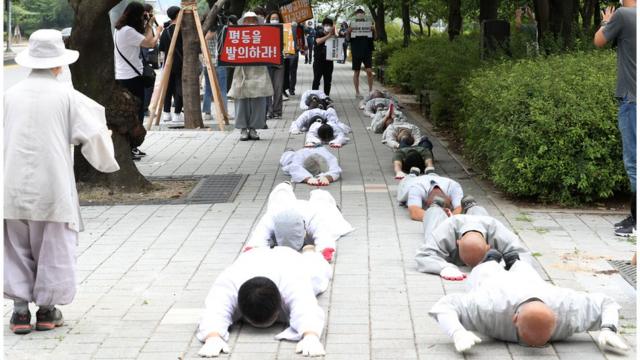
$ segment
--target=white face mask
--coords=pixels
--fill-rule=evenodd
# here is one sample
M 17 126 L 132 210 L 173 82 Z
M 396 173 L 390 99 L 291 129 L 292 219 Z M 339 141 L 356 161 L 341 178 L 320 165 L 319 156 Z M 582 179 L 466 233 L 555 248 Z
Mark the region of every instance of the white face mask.
M 277 24 L 280 22 L 276 19 L 271 19 L 270 22 L 272 24 Z
M 330 26 L 324 26 L 324 28 L 323 28 L 325 33 L 329 33 L 331 31 L 332 27 Z

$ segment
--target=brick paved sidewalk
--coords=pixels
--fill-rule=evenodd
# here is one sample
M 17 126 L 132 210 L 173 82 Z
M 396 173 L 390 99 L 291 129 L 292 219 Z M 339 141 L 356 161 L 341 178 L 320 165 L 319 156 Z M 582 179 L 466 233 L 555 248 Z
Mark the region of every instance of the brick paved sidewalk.
M 270 189 L 287 178 L 278 170 L 278 160 L 285 147 L 301 147 L 304 135 L 288 135 L 288 126 L 298 113 L 299 95 L 285 103 L 283 120 L 268 120 L 269 130 L 260 131 L 260 142 L 238 142 L 239 132 L 195 131 L 151 131 L 142 149 L 150 155 L 138 164 L 143 174 L 157 176 L 180 176 L 237 173 L 250 175 L 233 204 L 194 205 L 96 206 L 82 208 L 87 230 L 80 236 L 78 256 L 79 292 L 72 304 L 62 307 L 67 325 L 53 331 L 17 336 L 8 332 L 11 303 L 4 301 L 4 355 L 12 359 L 193 359 L 201 345 L 193 336 L 206 294 L 217 275 L 235 259 L 264 208 Z M 601 353 L 593 340 L 597 333 L 577 335 L 569 341 L 537 349 L 486 340 L 464 356 L 456 353 L 450 340 L 427 315 L 428 309 L 446 293 L 463 291 L 464 283 L 442 281 L 439 277 L 416 272 L 414 255 L 422 236 L 422 224 L 410 220 L 406 211 L 395 203 L 396 182 L 391 167 L 392 154 L 380 141 L 380 136 L 365 131 L 368 121 L 358 108 L 352 89 L 350 65 L 336 65 L 332 94 L 340 118 L 352 126 L 351 142 L 340 150 L 330 150 L 339 157 L 344 179 L 327 188 L 341 205 L 345 217 L 357 230 L 339 241 L 333 281 L 329 290 L 318 298 L 327 315 L 327 326 L 323 339 L 329 359 L 448 359 L 452 358 L 531 359 L 613 359 L 617 356 Z M 607 273 L 611 268 L 605 259 L 629 259 L 636 245 L 613 236 L 612 223 L 623 217 L 619 214 L 517 208 L 475 177 L 469 175 L 442 142 L 432 137 L 438 172 L 458 180 L 490 213 L 517 231 L 542 264 L 545 276 L 556 284 L 582 290 L 607 292 L 622 305 L 621 330 L 629 343 L 635 347 L 636 292 L 620 275 Z M 231 354 L 222 357 L 234 359 L 296 359 L 295 343 L 274 341 L 273 336 L 284 328 L 280 326 L 262 331 L 239 325 L 234 328 L 230 339 Z M 300 64 L 298 93 L 310 88 L 311 65 Z M 295 193 L 306 198 L 311 187 L 297 184 Z M 636 359 L 635 351 L 623 358 Z

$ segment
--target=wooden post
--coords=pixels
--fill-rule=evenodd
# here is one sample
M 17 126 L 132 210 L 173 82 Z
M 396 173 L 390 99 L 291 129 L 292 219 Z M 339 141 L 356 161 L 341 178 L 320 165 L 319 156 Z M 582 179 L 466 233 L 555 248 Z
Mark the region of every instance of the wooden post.
M 193 11 L 198 35 L 200 40 L 201 49 L 203 56 L 203 60 L 207 69 L 209 81 L 212 91 L 212 95 L 214 103 L 216 117 L 220 130 L 223 131 L 225 124 L 229 124 L 228 117 L 225 107 L 222 103 L 222 97 L 217 76 L 211 61 L 211 57 L 209 51 L 203 32 L 199 16 L 197 11 Z

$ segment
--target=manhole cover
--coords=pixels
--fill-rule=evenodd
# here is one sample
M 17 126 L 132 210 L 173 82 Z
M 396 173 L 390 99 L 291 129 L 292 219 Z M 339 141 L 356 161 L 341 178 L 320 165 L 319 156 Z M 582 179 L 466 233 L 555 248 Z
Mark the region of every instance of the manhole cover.
M 227 174 L 225 175 L 211 175 L 204 178 L 199 182 L 189 195 L 186 200 L 187 203 L 207 203 L 207 204 L 232 202 L 246 181 L 247 175 L 239 174 Z
M 636 289 L 636 266 L 631 264 L 629 261 L 617 260 L 608 260 L 609 264 L 619 271 L 620 275 Z

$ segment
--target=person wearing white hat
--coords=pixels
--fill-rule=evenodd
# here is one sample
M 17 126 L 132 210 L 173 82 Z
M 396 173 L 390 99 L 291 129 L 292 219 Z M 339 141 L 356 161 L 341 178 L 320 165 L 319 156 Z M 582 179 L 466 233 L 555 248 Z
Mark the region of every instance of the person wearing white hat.
M 58 79 L 63 66 L 76 62 L 79 52 L 65 49 L 61 33 L 56 30 L 38 30 L 31 35 L 28 48 L 15 57 L 16 64 L 33 69 L 27 78 L 7 90 L 4 99 L 4 297 L 14 300 L 14 310 L 9 327 L 16 334 L 26 334 L 32 330 L 28 302 L 34 302 L 39 308 L 36 314 L 36 330 L 49 330 L 63 324 L 62 313 L 54 306 L 71 303 L 76 291 L 75 251 L 82 224 L 74 175 L 71 145 L 81 146 L 81 152 L 91 165 L 103 172 L 114 172 L 119 170 L 110 133 L 106 125 L 105 108 Z
M 239 141 L 256 140 L 260 139 L 256 130 L 265 128 L 266 123 L 267 105 L 267 97 L 272 96 L 274 93 L 268 71 L 266 66 L 237 66 L 234 71 L 232 85 L 227 96 L 234 99 L 235 109 L 235 128 L 242 130 Z M 246 12 L 240 20 L 238 21 L 239 25 L 256 25 L 260 22 L 255 12 Z

